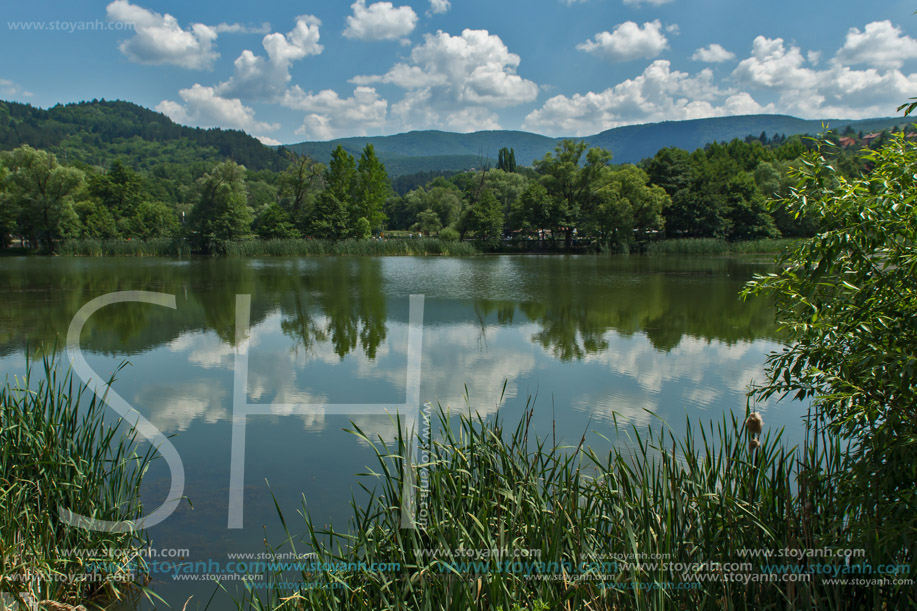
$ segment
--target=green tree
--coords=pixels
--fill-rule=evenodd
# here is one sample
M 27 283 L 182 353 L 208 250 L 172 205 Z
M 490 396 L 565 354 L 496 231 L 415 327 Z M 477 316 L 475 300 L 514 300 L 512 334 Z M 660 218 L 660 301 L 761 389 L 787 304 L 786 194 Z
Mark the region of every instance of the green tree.
M 417 222 L 412 226 L 412 230 L 416 230 L 423 234 L 432 235 L 440 231 L 442 225 L 438 214 L 429 208 L 417 214 Z
M 139 204 L 133 216 L 128 220 L 127 227 L 130 236 L 142 239 L 165 238 L 179 234 L 180 227 L 176 211 L 166 203 L 158 201 L 146 201 Z
M 356 191 L 353 210 L 351 217 L 355 219 L 366 218 L 369 222 L 372 229 L 381 229 L 385 219 L 383 207 L 391 189 L 389 179 L 384 166 L 376 155 L 372 144 L 368 143 L 363 150 L 357 167 L 356 180 Z
M 274 202 L 262 210 L 253 223 L 253 228 L 258 237 L 265 240 L 276 239 L 292 239 L 300 237 L 300 233 L 296 228 L 290 215 L 278 203 Z
M 462 232 L 472 232 L 478 240 L 493 243 L 499 241 L 502 236 L 504 218 L 502 206 L 491 190 L 485 189 L 476 202 L 467 208 L 460 222 Z
M 643 165 L 652 183 L 664 189 L 673 199 L 678 192 L 689 188 L 692 181 L 692 163 L 690 155 L 687 151 L 674 147 L 666 147 L 658 151 L 655 156 L 645 161 Z
M 336 197 L 332 189 L 327 189 L 318 195 L 315 204 L 306 224 L 306 234 L 318 238 L 336 240 L 346 237 L 348 232 L 348 213 L 344 203 Z
M 788 197 L 796 181 L 790 176 L 792 161 L 774 161 L 760 163 L 755 172 L 754 177 L 760 191 L 766 198 L 782 199 Z M 804 216 L 790 215 L 784 206 L 771 207 L 771 215 L 780 234 L 785 237 L 806 237 L 814 235 L 816 228 L 814 219 Z
M 300 227 L 304 225 L 313 205 L 315 196 L 322 186 L 325 172 L 325 165 L 316 162 L 307 156 L 301 156 L 290 153 L 290 161 L 287 167 L 278 177 L 282 207 L 289 213 L 294 223 Z
M 84 200 L 74 204 L 74 210 L 79 218 L 80 226 L 79 237 L 95 239 L 110 239 L 120 237 L 116 221 L 110 210 L 103 205 L 92 200 Z
M 552 216 L 552 200 L 544 186 L 536 181 L 531 181 L 517 200 L 511 211 L 510 218 L 510 225 L 512 229 L 527 232 L 538 231 L 539 241 L 543 240 L 545 229 L 556 226 L 556 221 Z
M 794 174 L 800 184 L 785 199 L 774 203 L 793 213 L 818 219 L 818 233 L 781 257 L 777 273 L 756 279 L 745 294 L 763 294 L 775 298 L 778 316 L 787 334 L 787 347 L 769 356 L 766 382 L 753 391 L 759 399 L 788 394 L 813 400 L 814 423 L 844 440 L 849 468 L 835 482 L 845 502 L 831 509 L 843 518 L 837 525 L 849 538 L 844 547 L 863 548 L 870 563 L 909 563 L 914 577 L 917 525 L 917 388 L 914 383 L 917 366 L 917 303 L 917 232 L 914 175 L 917 170 L 917 149 L 897 135 L 883 148 L 865 153 L 864 158 L 875 167 L 867 176 L 850 179 L 838 175 L 826 158 L 823 149 L 807 154 Z
M 509 173 L 516 173 L 516 163 L 514 151 L 513 149 L 508 149 L 506 147 L 499 149 L 498 158 L 497 169 Z
M 49 251 L 53 251 L 56 242 L 67 235 L 78 231 L 78 219 L 73 209 L 73 198 L 84 185 L 84 173 L 75 168 L 60 166 L 53 154 L 24 145 L 14 150 L 0 154 L 0 163 L 8 169 L 3 182 L 6 205 L 18 213 L 17 223 L 20 235 L 26 236 L 32 244 L 39 244 Z
M 190 215 L 189 224 L 192 234 L 192 243 L 197 250 L 206 253 L 223 252 L 228 241 L 242 239 L 250 235 L 252 215 L 247 203 L 247 192 L 245 180 L 245 167 L 228 160 L 215 165 L 210 173 L 204 175 L 198 182 L 200 196 Z
M 524 190 L 528 181 L 520 174 L 510 173 L 499 169 L 495 169 L 487 172 L 484 181 L 484 186 L 492 191 L 497 198 L 503 208 L 504 215 L 509 216 L 512 209 L 518 198 Z
M 419 214 L 428 209 L 432 210 L 438 214 L 441 227 L 455 226 L 459 219 L 463 208 L 462 192 L 457 186 L 441 178 L 437 178 L 429 184 L 427 188 L 420 187 L 409 192 L 402 199 L 399 209 L 391 211 L 396 228 L 407 228 L 416 221 Z
M 16 229 L 16 210 L 14 207 L 12 199 L 6 195 L 4 186 L 7 173 L 7 169 L 0 163 L 0 250 L 9 246 L 11 237 Z
M 761 238 L 774 238 L 780 235 L 773 218 L 768 212 L 765 199 L 758 188 L 751 174 L 747 172 L 738 172 L 729 179 L 724 189 L 728 210 L 727 215 L 729 223 L 728 238 L 734 240 L 743 240 Z
M 615 245 L 626 250 L 635 238 L 634 233 L 643 234 L 649 231 L 662 229 L 664 222 L 662 211 L 670 202 L 669 196 L 661 187 L 649 184 L 649 177 L 645 171 L 631 164 L 626 164 L 615 168 L 605 167 L 594 182 L 591 196 L 584 215 L 584 225 L 589 232 L 597 235 L 602 243 L 609 245 Z
M 602 169 L 612 160 L 611 152 L 600 148 L 589 149 L 586 142 L 567 139 L 558 144 L 554 153 L 547 153 L 545 157 L 534 162 L 535 169 L 541 176 L 542 183 L 554 201 L 556 212 L 552 215 L 558 223 L 558 227 L 563 226 L 566 240 L 569 245 L 572 238 L 572 233 L 580 219 L 582 207 Z M 586 163 L 581 166 L 580 161 L 586 152 Z
M 339 202 L 348 207 L 353 203 L 356 184 L 356 164 L 354 158 L 339 144 L 332 152 L 330 161 L 324 177 L 327 191 Z
M 131 218 L 135 213 L 138 205 L 148 197 L 142 176 L 123 163 L 120 159 L 116 159 L 107 173 L 95 175 L 89 180 L 89 192 L 99 200 L 110 212 L 117 223 L 121 224 L 123 220 Z
M 278 201 L 278 191 L 277 187 L 263 180 L 257 180 L 247 179 L 246 183 L 248 198 L 248 205 L 250 209 L 258 213 L 263 209 Z
M 461 191 L 454 185 L 442 179 L 437 179 L 432 182 L 427 194 L 426 202 L 429 208 L 436 212 L 439 217 L 442 227 L 454 226 L 457 222 L 460 216 L 462 207 L 462 200 Z
M 372 238 L 372 231 L 370 223 L 364 216 L 357 219 L 351 232 L 352 237 L 362 240 L 366 240 Z

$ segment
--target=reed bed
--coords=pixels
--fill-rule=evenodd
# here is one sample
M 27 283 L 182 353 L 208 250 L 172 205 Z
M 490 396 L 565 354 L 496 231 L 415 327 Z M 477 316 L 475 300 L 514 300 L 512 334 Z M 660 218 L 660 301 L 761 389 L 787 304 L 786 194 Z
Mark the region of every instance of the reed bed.
M 677 238 L 648 243 L 645 250 L 647 255 L 654 256 L 677 255 L 707 255 L 730 254 L 773 254 L 781 252 L 786 248 L 798 243 L 798 239 L 764 239 L 729 242 L 725 240 L 712 238 Z
M 368 256 L 428 256 L 432 255 L 455 256 L 470 256 L 478 253 L 477 249 L 472 243 L 443 240 L 435 238 L 416 238 L 410 239 L 359 240 L 351 239 L 339 241 L 294 239 L 282 240 L 252 240 L 231 242 L 226 245 L 226 255 L 241 257 L 343 255 Z
M 763 239 L 740 241 L 729 243 L 729 252 L 739 254 L 776 254 L 782 252 L 788 248 L 798 246 L 802 240 L 795 238 L 780 238 L 776 239 Z
M 725 240 L 710 238 L 683 238 L 681 239 L 670 239 L 649 243 L 646 248 L 646 254 L 653 256 L 667 255 L 686 254 L 692 255 L 697 254 L 726 254 L 729 250 L 729 245 Z
M 910 589 L 830 584 L 817 574 L 802 582 L 794 575 L 817 569 L 816 563 L 840 566 L 845 559 L 779 557 L 782 549 L 842 549 L 847 541 L 835 487 L 848 465 L 836 437 L 814 432 L 806 449 L 786 448 L 780 431 L 753 437 L 734 416 L 704 427 L 688 427 L 688 433 L 677 437 L 663 425 L 648 432 L 614 430 L 632 440 L 600 456 L 587 447 L 585 434 L 577 447 L 562 447 L 530 435 L 531 409 L 512 430 L 500 421 L 461 415 L 457 427 L 451 415 L 439 408 L 434 441 L 400 437 L 391 444 L 375 441 L 377 462 L 360 486 L 370 494 L 368 502 L 351 501 L 353 515 L 345 531 L 315 528 L 304 499 L 305 535 L 289 535 L 278 550 L 316 553 L 315 563 L 397 563 L 397 570 L 376 571 L 317 566 L 293 574 L 277 572 L 263 576 L 270 582 L 302 582 L 302 588 L 252 589 L 238 603 L 240 609 L 444 610 L 493 609 L 609 610 L 614 609 L 820 609 L 903 608 L 916 602 Z M 421 442 L 427 462 L 418 466 L 425 474 L 414 474 L 418 505 L 430 514 L 415 530 L 400 528 L 402 461 Z M 369 441 L 357 426 L 352 432 Z
M 185 257 L 190 256 L 191 250 L 187 241 L 179 238 L 160 238 L 162 239 L 139 240 L 101 240 L 89 239 L 69 240 L 62 243 L 58 250 L 58 254 L 73 256 L 129 256 L 146 257 L 151 256 L 174 257 Z
M 138 597 L 141 590 L 131 585 L 133 573 L 143 566 L 139 551 L 147 545 L 141 532 L 108 533 L 85 530 L 66 525 L 58 518 L 60 509 L 103 520 L 131 520 L 141 515 L 140 484 L 151 454 L 139 454 L 134 434 L 124 434 L 115 423 L 106 423 L 103 418 L 104 404 L 82 384 L 76 384 L 70 372 L 62 373 L 51 356 L 44 357 L 40 373 L 28 362 L 24 379 L 7 379 L 0 389 L 0 609 L 18 600 L 26 608 L 57 608 L 122 597 Z

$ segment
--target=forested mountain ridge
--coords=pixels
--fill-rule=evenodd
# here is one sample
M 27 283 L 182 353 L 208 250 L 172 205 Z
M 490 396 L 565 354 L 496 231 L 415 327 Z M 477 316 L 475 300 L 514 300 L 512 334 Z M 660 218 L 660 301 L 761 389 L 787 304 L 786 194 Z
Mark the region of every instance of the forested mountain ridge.
M 301 154 L 306 154 L 318 160 L 326 159 L 334 148 L 339 145 L 352 154 L 357 154 L 368 143 L 372 143 L 383 160 L 390 156 L 402 159 L 406 157 L 423 157 L 431 159 L 431 166 L 417 169 L 412 171 L 452 169 L 466 169 L 479 165 L 482 160 L 493 163 L 499 150 L 504 147 L 513 148 L 522 163 L 529 164 L 555 147 L 559 139 L 521 131 L 496 130 L 467 133 L 457 133 L 432 130 L 424 130 L 385 136 L 344 138 L 322 142 L 304 142 L 285 145 L 288 149 Z M 435 167 L 436 160 L 455 156 L 462 156 L 455 160 L 472 164 L 459 167 Z
M 54 152 L 65 161 L 106 168 L 117 157 L 138 169 L 150 170 L 162 163 L 183 164 L 230 159 L 252 170 L 280 170 L 288 164 L 284 148 L 325 163 L 338 145 L 356 156 L 371 142 L 392 178 L 420 172 L 461 171 L 487 164 L 494 167 L 498 150 L 506 147 L 514 150 L 519 165 L 530 165 L 564 140 L 521 131 L 501 130 L 460 133 L 427 130 L 384 136 L 343 138 L 329 141 L 296 143 L 277 147 L 266 146 L 256 139 L 238 130 L 196 128 L 179 125 L 163 114 L 129 102 L 94 100 L 43 109 L 20 103 L 0 101 L 0 150 L 11 150 L 24 144 Z M 769 136 L 819 133 L 824 122 L 839 131 L 849 126 L 856 132 L 875 132 L 908 122 L 900 117 L 859 120 L 805 120 L 783 115 L 749 115 L 622 126 L 578 139 L 613 152 L 613 163 L 635 163 L 668 146 L 691 151 L 716 141 L 723 142 L 764 132 Z
M 904 125 L 910 122 L 900 117 L 849 120 L 829 119 L 807 120 L 785 115 L 742 115 L 734 116 L 655 123 L 617 127 L 583 139 L 591 145 L 612 150 L 615 154 L 614 161 L 618 163 L 634 163 L 654 155 L 662 148 L 675 147 L 690 151 L 703 147 L 713 142 L 728 142 L 734 139 L 764 133 L 771 137 L 777 134 L 788 136 L 800 134 L 819 134 L 827 125 L 831 130 L 844 131 L 849 126 L 855 132 L 869 133 Z
M 906 124 L 908 120 L 898 117 L 857 120 L 806 120 L 784 115 L 745 115 L 622 126 L 577 139 L 612 151 L 614 163 L 635 163 L 652 156 L 661 148 L 674 147 L 692 151 L 714 142 L 725 142 L 764 132 L 769 136 L 775 135 L 818 134 L 825 123 L 833 130 L 844 130 L 848 125 L 855 131 L 873 132 Z M 475 132 L 464 134 L 436 131 L 416 131 L 388 136 L 347 138 L 318 142 L 304 142 L 285 145 L 288 149 L 309 155 L 318 160 L 326 159 L 337 145 L 356 155 L 367 143 L 372 143 L 382 159 L 387 155 L 435 158 L 446 155 L 466 155 L 474 159 L 494 159 L 498 150 L 503 147 L 514 149 L 519 165 L 529 165 L 569 137 L 553 138 L 521 131 L 504 130 Z M 419 168 L 414 171 L 440 169 L 466 169 L 471 166 L 450 168 L 440 167 Z
M 43 109 L 15 102 L 0 101 L 0 150 L 11 150 L 25 144 L 54 152 L 63 159 L 98 166 L 108 166 L 113 159 L 120 158 L 136 168 L 150 169 L 161 163 L 188 163 L 209 160 L 231 159 L 253 170 L 268 169 L 276 171 L 286 167 L 287 159 L 283 151 L 267 146 L 242 131 L 232 130 L 195 128 L 179 125 L 163 114 L 129 102 L 119 101 L 94 100 Z

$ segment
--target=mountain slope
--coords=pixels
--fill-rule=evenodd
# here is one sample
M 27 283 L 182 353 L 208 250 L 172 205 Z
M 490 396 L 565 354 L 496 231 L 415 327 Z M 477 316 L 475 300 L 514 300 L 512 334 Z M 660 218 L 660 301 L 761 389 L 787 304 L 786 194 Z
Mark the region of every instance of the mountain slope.
M 849 125 L 856 131 L 877 131 L 908 123 L 902 118 L 884 118 L 860 120 L 805 120 L 783 115 L 747 115 L 729 117 L 676 121 L 619 127 L 581 138 L 593 145 L 610 149 L 617 163 L 634 163 L 653 155 L 661 148 L 674 146 L 692 151 L 714 141 L 725 141 L 765 132 L 769 135 L 819 134 L 825 122 L 833 129 L 843 129 Z M 356 157 L 367 143 L 372 143 L 380 157 L 397 156 L 400 165 L 407 166 L 406 158 L 416 158 L 417 171 L 431 169 L 466 169 L 480 164 L 482 158 L 494 159 L 501 147 L 513 148 L 518 164 L 528 165 L 553 149 L 562 140 L 525 132 L 508 131 L 487 131 L 462 134 L 437 131 L 418 131 L 388 136 L 348 138 L 317 142 L 303 142 L 284 146 L 298 153 L 309 155 L 318 160 L 326 160 L 338 144 Z M 447 166 L 453 162 L 461 162 L 467 165 Z M 464 156 L 448 160 L 443 156 Z M 436 166 L 425 167 L 426 161 Z
M 378 154 L 388 154 L 403 157 L 427 157 L 462 156 L 479 165 L 481 159 L 496 159 L 499 148 L 512 146 L 515 150 L 517 161 L 524 159 L 526 164 L 552 150 L 556 139 L 541 135 L 518 131 L 483 131 L 466 134 L 428 130 L 385 136 L 344 138 L 329 141 L 317 142 L 304 142 L 284 146 L 295 152 L 308 155 L 320 160 L 327 159 L 334 148 L 339 145 L 352 154 L 358 156 L 367 143 L 372 143 Z
M 365 145 L 371 142 L 392 177 L 422 172 L 458 171 L 493 163 L 501 147 L 513 148 L 518 164 L 528 165 L 552 150 L 562 139 L 519 131 L 484 131 L 464 134 L 430 130 L 385 136 L 345 138 L 320 142 L 303 142 L 282 147 L 269 147 L 241 131 L 193 128 L 177 124 L 163 114 L 128 102 L 95 100 L 40 109 L 26 104 L 0 101 L 0 150 L 8 150 L 24 144 L 51 150 L 71 162 L 101 166 L 119 157 L 135 167 L 150 170 L 160 164 L 189 165 L 229 158 L 251 169 L 281 170 L 287 163 L 285 148 L 326 163 L 337 144 L 358 158 Z M 765 132 L 769 136 L 819 133 L 824 122 L 841 131 L 849 125 L 857 132 L 873 132 L 908 123 L 903 117 L 859 120 L 805 120 L 783 115 L 747 115 L 618 127 L 580 139 L 612 151 L 616 163 L 633 163 L 655 154 L 660 148 L 674 146 L 691 151 L 714 141 L 727 141 Z
M 146 167 L 165 162 L 179 163 L 230 158 L 252 169 L 282 169 L 287 164 L 285 152 L 266 146 L 244 132 L 233 130 L 191 128 L 177 124 L 164 115 L 132 103 L 120 101 L 95 100 L 43 109 L 20 103 L 0 101 L 0 150 L 8 150 L 26 144 L 36 148 L 48 149 L 70 160 L 93 165 L 105 165 L 115 157 L 121 157 L 136 167 Z
M 583 139 L 591 144 L 611 150 L 617 163 L 633 163 L 654 155 L 659 149 L 672 146 L 692 151 L 714 141 L 722 142 L 751 135 L 756 136 L 764 131 L 769 137 L 779 133 L 788 136 L 796 134 L 816 134 L 822 131 L 824 123 L 834 130 L 843 130 L 849 125 L 856 131 L 870 132 L 889 128 L 907 122 L 901 118 L 887 118 L 858 120 L 805 120 L 783 115 L 746 115 L 738 116 L 666 122 L 618 127 Z

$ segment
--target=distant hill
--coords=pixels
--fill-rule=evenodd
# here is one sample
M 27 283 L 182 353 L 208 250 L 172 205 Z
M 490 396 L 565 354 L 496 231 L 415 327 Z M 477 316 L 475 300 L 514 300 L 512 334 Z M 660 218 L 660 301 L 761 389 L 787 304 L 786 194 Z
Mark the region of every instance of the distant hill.
M 501 147 L 514 148 L 517 163 L 527 166 L 553 149 L 564 138 L 555 138 L 519 131 L 486 131 L 462 134 L 431 130 L 411 132 L 389 136 L 347 138 L 317 142 L 306 142 L 284 145 L 289 149 L 325 162 L 338 144 L 357 157 L 368 142 L 372 143 L 392 176 L 428 170 L 462 170 L 479 166 L 483 158 L 494 159 Z M 674 146 L 692 151 L 714 141 L 728 141 L 764 132 L 768 135 L 818 134 L 825 122 L 833 129 L 843 129 L 849 125 L 856 131 L 872 132 L 905 124 L 907 120 L 899 117 L 858 120 L 805 120 L 783 115 L 746 115 L 741 116 L 665 122 L 619 127 L 579 139 L 611 150 L 617 163 L 634 163 L 653 155 L 661 148 Z
M 71 162 L 81 162 L 90 165 L 105 165 L 117 156 L 140 168 L 150 168 L 160 163 L 185 163 L 230 158 L 251 169 L 268 169 L 279 170 L 287 165 L 285 152 L 265 145 L 242 131 L 234 130 L 192 128 L 177 124 L 163 114 L 129 102 L 94 100 L 43 109 L 20 103 L 0 101 L 0 150 L 9 150 L 25 144 L 37 148 L 48 149 Z
M 722 142 L 751 135 L 756 136 L 764 132 L 770 137 L 774 135 L 817 134 L 823 130 L 823 124 L 827 124 L 831 129 L 842 130 L 849 125 L 856 131 L 873 132 L 909 123 L 900 117 L 859 120 L 806 120 L 784 115 L 746 115 L 738 116 L 655 123 L 617 127 L 583 139 L 592 145 L 608 149 L 613 152 L 615 163 L 633 163 L 654 155 L 659 149 L 672 146 L 692 151 L 715 141 Z
M 121 158 L 137 168 L 151 170 L 161 164 L 185 166 L 229 158 L 253 170 L 280 170 L 288 164 L 284 147 L 326 163 L 333 149 L 339 144 L 357 158 L 367 143 L 372 143 L 392 178 L 426 172 L 459 171 L 479 167 L 485 162 L 493 166 L 500 147 L 513 148 L 518 164 L 527 166 L 550 151 L 563 139 L 519 131 L 484 131 L 464 134 L 430 130 L 384 136 L 347 138 L 318 142 L 304 142 L 272 148 L 243 132 L 234 130 L 192 128 L 177 124 L 163 114 L 125 101 L 94 100 L 43 109 L 20 103 L 0 101 L 0 150 L 8 150 L 25 144 L 53 151 L 68 162 L 100 166 L 109 164 L 114 158 Z M 820 133 L 823 122 L 841 131 L 849 125 L 857 132 L 875 132 L 909 122 L 902 117 L 859 120 L 805 120 L 783 115 L 748 115 L 624 126 L 579 139 L 611 150 L 617 163 L 633 163 L 655 154 L 659 149 L 670 145 L 691 151 L 714 141 L 726 141 L 766 132 L 767 136 Z
M 377 152 L 409 157 L 428 157 L 459 156 L 466 157 L 470 161 L 477 162 L 483 158 L 496 159 L 500 147 L 514 147 L 517 160 L 527 164 L 555 146 L 555 138 L 519 131 L 483 131 L 466 134 L 429 130 L 411 132 L 387 136 L 345 138 L 322 142 L 308 142 L 286 145 L 290 150 L 322 160 L 327 159 L 338 144 L 353 155 L 358 156 L 367 143 L 372 143 Z

